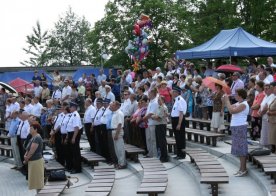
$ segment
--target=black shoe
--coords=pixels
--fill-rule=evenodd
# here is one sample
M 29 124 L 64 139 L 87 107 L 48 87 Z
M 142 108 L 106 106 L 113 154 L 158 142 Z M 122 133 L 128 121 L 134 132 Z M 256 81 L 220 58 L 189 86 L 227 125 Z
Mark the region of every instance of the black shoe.
M 169 160 L 167 159 L 161 159 L 161 161 L 160 159 L 161 163 L 169 162 Z
M 70 174 L 74 174 L 81 173 L 81 171 L 72 170 L 70 173 Z

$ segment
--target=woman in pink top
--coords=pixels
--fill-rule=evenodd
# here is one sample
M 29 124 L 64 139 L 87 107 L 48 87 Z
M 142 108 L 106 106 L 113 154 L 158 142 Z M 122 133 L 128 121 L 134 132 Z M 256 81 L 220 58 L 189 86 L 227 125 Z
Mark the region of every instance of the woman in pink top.
M 258 90 L 258 95 L 256 95 L 252 105 L 251 108 L 252 111 L 251 116 L 252 116 L 251 121 L 252 121 L 251 123 L 252 127 L 251 132 L 251 139 L 253 140 L 257 140 L 255 139 L 260 138 L 261 124 L 261 117 L 259 113 L 258 112 L 260 108 L 261 103 L 263 100 L 265 96 L 264 89 L 264 82 L 262 81 L 257 81 L 255 88 L 257 92 Z
M 172 103 L 171 90 L 168 86 L 167 88 L 167 83 L 166 81 L 162 81 L 160 85 L 160 88 L 158 90 L 160 96 L 164 96 L 165 100 L 165 104 L 167 107 L 170 114 L 172 107 Z

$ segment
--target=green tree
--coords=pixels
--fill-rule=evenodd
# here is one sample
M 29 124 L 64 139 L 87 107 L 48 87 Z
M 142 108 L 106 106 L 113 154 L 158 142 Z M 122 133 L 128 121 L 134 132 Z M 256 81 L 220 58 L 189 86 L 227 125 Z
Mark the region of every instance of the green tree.
M 62 64 L 65 62 L 72 66 L 75 65 L 79 65 L 83 61 L 88 61 L 88 45 L 86 37 L 88 32 L 89 32 L 90 26 L 89 22 L 83 17 L 81 18 L 74 13 L 70 7 L 64 16 L 59 18 L 58 22 L 55 23 L 55 27 L 52 33 L 52 38 L 50 41 L 52 63 L 57 64 Z
M 19 63 L 25 66 L 36 66 L 34 67 L 41 66 L 47 66 L 49 62 L 50 58 L 48 43 L 50 38 L 48 31 L 42 31 L 41 28 L 39 21 L 37 21 L 36 25 L 33 29 L 33 33 L 32 34 L 27 36 L 27 47 L 23 49 L 29 57 L 29 59 Z
M 97 64 L 100 64 L 100 58 L 101 43 L 111 57 L 106 63 L 106 65 L 119 65 L 130 66 L 132 63 L 128 55 L 124 52 L 124 48 L 127 46 L 128 40 L 133 40 L 134 36 L 132 35 L 133 25 L 140 15 L 142 13 L 149 15 L 153 22 L 153 29 L 148 31 L 152 33 L 153 42 L 150 46 L 150 52 L 144 63 L 148 66 L 153 67 L 163 65 L 166 58 L 171 57 L 171 54 L 189 42 L 186 35 L 186 28 L 185 18 L 187 15 L 185 6 L 178 1 L 170 0 L 116 0 L 112 1 L 109 1 L 105 8 L 105 17 L 96 23 L 94 27 L 88 35 L 89 47 L 91 54 L 91 61 Z M 165 40 L 169 41 L 169 47 L 165 47 L 164 44 Z

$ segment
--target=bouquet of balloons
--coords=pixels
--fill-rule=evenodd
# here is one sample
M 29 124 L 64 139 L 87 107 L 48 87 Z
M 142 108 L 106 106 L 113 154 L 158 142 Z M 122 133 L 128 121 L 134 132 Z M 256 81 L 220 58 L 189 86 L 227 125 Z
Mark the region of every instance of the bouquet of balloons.
M 125 52 L 131 57 L 134 62 L 134 66 L 133 64 L 134 71 L 138 71 L 139 69 L 139 62 L 141 62 L 149 53 L 149 43 L 152 42 L 152 38 L 148 38 L 148 34 L 145 32 L 145 28 L 152 28 L 152 22 L 149 16 L 145 15 L 146 14 L 141 14 L 139 18 L 136 22 L 133 27 L 133 30 L 134 40 L 130 40 L 128 41 L 128 45 L 125 49 Z

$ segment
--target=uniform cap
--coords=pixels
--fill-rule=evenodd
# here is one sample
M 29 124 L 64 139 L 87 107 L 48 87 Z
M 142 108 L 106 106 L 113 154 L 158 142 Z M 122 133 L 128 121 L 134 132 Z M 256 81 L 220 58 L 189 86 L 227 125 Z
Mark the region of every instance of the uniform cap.
M 78 104 L 74 102 L 70 102 L 70 107 L 78 107 Z
M 106 99 L 103 100 L 103 103 L 105 103 L 109 104 L 111 101 L 111 100 L 106 98 Z
M 101 98 L 97 98 L 96 104 L 97 103 L 103 103 L 103 99 Z
M 175 87 L 174 85 L 173 90 L 179 92 L 177 93 L 181 93 L 182 89 L 180 87 L 176 86 Z

